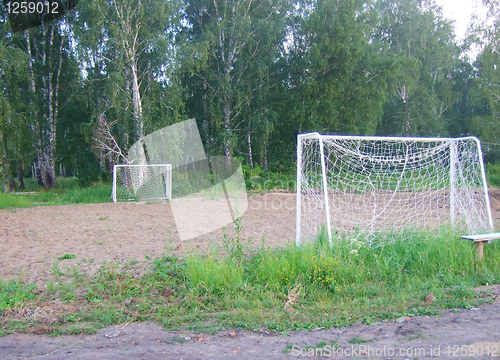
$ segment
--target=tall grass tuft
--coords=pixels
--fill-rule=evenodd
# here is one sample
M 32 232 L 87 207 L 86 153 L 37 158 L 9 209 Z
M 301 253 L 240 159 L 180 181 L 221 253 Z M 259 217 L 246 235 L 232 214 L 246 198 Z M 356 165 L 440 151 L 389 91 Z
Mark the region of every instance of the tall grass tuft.
M 437 307 L 466 307 L 478 300 L 471 288 L 477 285 L 500 282 L 500 248 L 497 243 L 489 246 L 484 265 L 479 271 L 474 267 L 474 246 L 446 228 L 437 234 L 416 232 L 406 241 L 400 241 L 372 248 L 360 239 L 338 239 L 331 248 L 324 237 L 318 242 L 276 249 L 262 248 L 243 259 L 237 259 L 210 254 L 206 256 L 192 255 L 186 259 L 186 277 L 197 295 L 219 298 L 229 294 L 233 298 L 246 297 L 248 303 L 253 303 L 254 308 L 289 307 L 291 294 L 300 299 L 301 313 L 327 311 L 352 319 L 371 317 L 390 317 L 398 314 L 425 313 L 429 309 L 424 297 L 432 292 L 436 297 Z

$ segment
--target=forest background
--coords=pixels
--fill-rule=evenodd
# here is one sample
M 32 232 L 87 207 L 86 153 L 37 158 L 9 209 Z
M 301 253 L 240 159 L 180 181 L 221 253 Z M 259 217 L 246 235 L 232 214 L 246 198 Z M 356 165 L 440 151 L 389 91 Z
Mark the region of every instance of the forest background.
M 153 131 L 186 119 L 195 117 L 208 155 L 237 156 L 250 169 L 287 173 L 295 171 L 296 134 L 311 131 L 331 134 L 454 137 L 472 135 L 480 137 L 486 162 L 493 164 L 500 163 L 500 0 L 483 0 L 488 18 L 472 21 L 465 40 L 457 40 L 451 20 L 445 18 L 440 7 L 432 0 L 104 0 L 82 1 L 62 18 L 30 29 L 12 33 L 5 7 L 0 10 L 0 179 L 5 192 L 21 188 L 25 177 L 34 177 L 43 188 L 57 187 L 57 176 L 77 176 L 82 184 L 109 178 L 114 164 L 126 162 L 127 148 Z M 479 49 L 476 58 L 470 58 L 471 48 Z

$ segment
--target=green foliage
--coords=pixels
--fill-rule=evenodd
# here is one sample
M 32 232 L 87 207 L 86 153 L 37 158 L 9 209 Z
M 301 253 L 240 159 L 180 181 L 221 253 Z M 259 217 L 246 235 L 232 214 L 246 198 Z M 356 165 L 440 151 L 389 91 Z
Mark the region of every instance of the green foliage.
M 376 3 L 379 15 L 377 41 L 388 47 L 385 55 L 392 59 L 393 70 L 389 88 L 390 97 L 384 105 L 384 113 L 377 133 L 387 135 L 448 136 L 448 112 L 460 98 L 460 94 L 456 91 L 453 73 L 461 65 L 459 48 L 454 41 L 451 23 L 443 17 L 442 13 L 435 3 L 430 1 L 402 0 L 404 1 L 389 0 Z
M 500 187 L 500 165 L 496 164 L 487 164 L 486 169 L 487 182 L 489 186 L 496 187 Z
M 66 254 L 63 256 L 58 258 L 58 260 L 62 261 L 63 260 L 72 259 L 76 257 L 76 255 L 72 254 Z
M 349 340 L 348 339 L 348 343 L 352 344 L 356 344 L 367 343 L 371 341 L 372 340 L 368 340 L 361 338 L 357 337 L 359 336 L 355 336 Z
M 36 287 L 35 285 L 31 284 L 28 285 L 18 281 L 14 281 L 6 282 L 0 280 L 0 315 L 3 310 L 22 307 L 25 304 L 36 297 L 35 293 Z
M 335 239 L 333 248 L 322 237 L 315 243 L 271 249 L 266 247 L 254 248 L 233 239 L 223 253 L 214 248 L 202 254 L 192 253 L 181 259 L 168 255 L 152 261 L 150 272 L 138 277 L 133 264 L 124 267 L 117 264 L 103 265 L 94 277 L 81 274 L 76 267 L 74 273 L 58 274 L 58 282 L 49 283 L 45 292 L 40 292 L 36 287 L 18 282 L 0 283 L 1 310 L 29 306 L 32 301 L 40 302 L 56 299 L 66 303 L 77 303 L 82 310 L 64 317 L 59 325 L 79 328 L 79 321 L 92 328 L 135 320 L 155 320 L 170 328 L 212 329 L 214 323 L 218 324 L 214 331 L 236 326 L 249 329 L 262 328 L 279 331 L 345 326 L 355 321 L 371 322 L 405 316 L 436 314 L 440 308 L 467 308 L 477 306 L 481 301 L 473 290 L 476 285 L 500 283 L 500 244 L 495 242 L 486 246 L 484 259 L 480 268 L 475 269 L 473 244 L 460 239 L 457 235 L 443 229 L 440 233 L 413 233 L 409 240 L 377 247 L 368 247 L 361 239 Z M 425 296 L 432 292 L 437 299 L 430 304 L 425 302 Z M 2 329 L 5 334 L 15 325 L 4 322 Z M 352 338 L 352 343 L 361 343 L 367 340 Z
M 35 168 L 44 168 L 39 179 L 48 188 L 58 170 L 61 176 L 78 176 L 82 189 L 100 180 L 109 181 L 112 164 L 121 162 L 132 144 L 144 135 L 190 117 L 195 117 L 207 154 L 240 156 L 252 169 L 252 178 L 259 177 L 259 185 L 248 188 L 268 188 L 266 171 L 290 175 L 294 170 L 296 136 L 299 132 L 316 131 L 324 133 L 436 136 L 478 135 L 483 142 L 486 160 L 493 163 L 499 158 L 498 103 L 498 0 L 487 0 L 490 19 L 473 33 L 468 41 L 482 42 L 482 51 L 474 64 L 469 63 L 454 37 L 452 25 L 432 0 L 386 0 L 371 2 L 366 0 L 285 2 L 274 0 L 216 2 L 207 0 L 162 2 L 157 0 L 108 2 L 100 0 L 82 3 L 64 18 L 22 33 L 11 34 L 5 14 L 0 14 L 0 157 L 0 180 L 6 188 L 16 189 L 16 175 L 31 176 Z
M 491 48 L 486 48 L 478 57 L 475 63 L 478 70 L 478 77 L 474 79 L 472 91 L 475 117 L 472 118 L 471 125 L 471 130 L 481 138 L 485 152 L 485 161 L 492 162 L 498 162 L 498 158 L 500 154 L 500 149 L 498 145 L 498 140 L 500 136 L 500 104 L 499 100 L 500 94 L 500 55 Z
M 320 130 L 327 133 L 374 134 L 382 113 L 382 106 L 386 99 L 387 78 L 390 78 L 391 65 L 384 57 L 376 55 L 377 50 L 366 35 L 372 31 L 372 7 L 363 1 L 345 1 L 338 3 L 331 1 L 317 1 L 311 8 L 306 1 L 300 4 L 300 8 L 296 9 L 292 21 L 300 19 L 297 25 L 293 26 L 293 42 L 290 46 L 289 81 L 291 85 L 289 99 L 286 103 L 287 111 L 294 120 L 295 126 L 300 131 Z
M 251 152 L 266 151 L 277 115 L 271 105 L 271 98 L 274 94 L 274 88 L 277 84 L 276 61 L 282 48 L 285 37 L 285 17 L 277 14 L 285 14 L 291 3 L 273 0 L 245 1 L 214 1 L 199 0 L 186 3 L 186 26 L 180 40 L 188 44 L 180 49 L 183 55 L 181 74 L 183 86 L 189 94 L 186 100 L 188 113 L 198 120 L 207 152 L 211 154 L 238 155 L 245 153 L 250 156 L 250 147 L 246 146 L 248 142 L 255 148 Z M 264 161 L 265 153 L 259 157 Z

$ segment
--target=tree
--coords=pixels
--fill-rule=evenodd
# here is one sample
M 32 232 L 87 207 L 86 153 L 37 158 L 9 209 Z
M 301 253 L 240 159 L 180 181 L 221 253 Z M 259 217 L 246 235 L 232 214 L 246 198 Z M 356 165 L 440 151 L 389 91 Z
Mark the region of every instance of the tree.
M 485 20 L 477 25 L 477 28 L 475 29 L 476 33 L 479 33 L 479 37 L 476 37 L 476 41 L 496 52 L 500 52 L 500 0 L 482 0 L 483 5 L 487 8 L 487 16 Z
M 29 88 L 31 93 L 29 99 L 31 126 L 36 147 L 35 169 L 40 186 L 48 188 L 56 187 L 56 155 L 57 131 L 59 118 L 61 89 L 68 83 L 62 78 L 67 74 L 64 70 L 67 62 L 74 58 L 71 50 L 69 28 L 61 21 L 54 21 L 26 31 L 21 37 L 20 46 L 23 46 L 29 58 L 28 65 L 30 80 Z
M 297 11 L 295 24 L 291 28 L 288 58 L 289 68 L 290 100 L 294 111 L 291 116 L 295 119 L 295 127 L 298 132 L 302 132 L 314 130 L 328 133 L 373 134 L 382 114 L 382 106 L 386 98 L 385 90 L 390 67 L 384 58 L 378 55 L 378 49 L 371 40 L 373 12 L 369 2 L 356 0 L 343 1 L 325 0 L 298 2 L 295 7 Z
M 266 100 L 260 98 L 262 89 L 266 93 L 267 84 L 273 63 L 277 58 L 284 39 L 284 27 L 282 15 L 287 3 L 280 0 L 194 0 L 189 2 L 186 11 L 188 24 L 184 30 L 183 39 L 191 42 L 192 46 L 184 48 L 182 59 L 185 86 L 188 90 L 188 107 L 191 111 L 191 115 L 199 119 L 204 137 L 206 149 L 210 152 L 221 150 L 227 158 L 238 148 L 239 140 L 246 140 L 249 156 L 251 152 L 251 135 L 254 130 L 251 123 L 258 118 L 254 101 L 265 107 Z
M 469 128 L 472 134 L 479 136 L 483 142 L 483 149 L 485 152 L 485 159 L 488 161 L 496 162 L 500 153 L 499 141 L 500 137 L 500 1 L 496 0 L 482 0 L 487 9 L 487 17 L 483 20 L 476 19 L 468 34 L 469 45 L 473 44 L 478 45 L 481 51 L 473 65 L 474 65 L 475 75 L 471 82 L 470 96 L 469 103 L 472 109 L 473 118 L 470 122 Z
M 176 20 L 180 13 L 179 5 L 176 1 L 142 0 L 127 1 L 123 0 L 100 0 L 86 3 L 79 12 L 78 27 L 75 31 L 78 44 L 78 51 L 82 60 L 81 66 L 86 69 L 86 82 L 89 96 L 88 101 L 94 105 L 90 127 L 91 136 L 98 140 L 96 150 L 102 163 L 106 157 L 111 164 L 120 161 L 125 161 L 126 149 L 132 144 L 143 139 L 147 121 L 159 121 L 151 117 L 146 119 L 145 114 L 153 114 L 150 109 L 144 110 L 144 100 L 152 89 L 158 94 L 158 87 L 165 85 L 172 73 L 171 61 L 174 50 L 171 45 L 176 29 Z M 120 151 L 115 151 L 99 139 L 99 135 L 106 131 Z M 166 112 L 160 115 L 160 123 L 170 108 L 159 105 Z M 148 107 L 160 101 L 152 99 L 148 103 Z M 175 117 L 178 110 L 174 109 Z
M 475 63 L 477 70 L 477 76 L 474 82 L 473 95 L 473 99 L 475 106 L 475 117 L 472 119 L 471 130 L 482 139 L 486 152 L 485 160 L 492 161 L 497 161 L 499 153 L 498 142 L 500 138 L 500 54 L 490 47 L 486 47 L 478 57 Z
M 380 15 L 378 40 L 387 44 L 397 62 L 393 79 L 390 83 L 390 99 L 384 107 L 384 115 L 378 132 L 383 134 L 404 135 L 447 135 L 447 123 L 446 115 L 460 98 L 460 94 L 454 90 L 453 71 L 460 63 L 460 50 L 455 42 L 451 23 L 444 19 L 440 8 L 431 0 L 385 0 L 375 3 Z
M 26 95 L 23 90 L 26 89 L 28 81 L 27 66 L 27 57 L 22 51 L 12 46 L 12 43 L 7 43 L 5 38 L 0 43 L 0 165 L 0 174 L 5 191 L 9 191 L 16 190 L 18 186 L 15 181 L 16 174 L 19 179 L 19 186 L 24 188 L 23 177 L 23 168 L 25 162 L 30 162 L 30 142 L 31 138 L 27 118 L 27 107 L 23 99 Z

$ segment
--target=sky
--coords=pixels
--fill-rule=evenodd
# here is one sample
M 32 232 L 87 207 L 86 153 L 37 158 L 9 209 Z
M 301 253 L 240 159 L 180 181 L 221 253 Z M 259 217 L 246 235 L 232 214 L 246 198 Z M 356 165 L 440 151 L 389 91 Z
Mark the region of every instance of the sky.
M 471 17 L 474 12 L 484 13 L 484 9 L 482 5 L 481 0 L 435 0 L 437 4 L 443 7 L 443 13 L 446 18 L 450 19 L 455 20 L 455 31 L 457 36 L 457 40 L 460 41 L 464 39 L 467 28 L 471 20 Z

